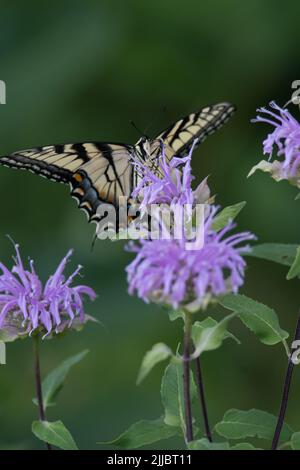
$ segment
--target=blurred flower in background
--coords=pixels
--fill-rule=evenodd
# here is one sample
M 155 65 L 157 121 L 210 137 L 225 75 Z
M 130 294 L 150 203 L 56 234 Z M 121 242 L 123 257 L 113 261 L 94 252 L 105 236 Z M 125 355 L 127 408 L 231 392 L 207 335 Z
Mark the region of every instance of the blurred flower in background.
M 260 108 L 257 110 L 260 114 L 251 122 L 263 122 L 272 125 L 274 128 L 273 132 L 269 134 L 263 143 L 263 153 L 269 155 L 268 161 L 263 160 L 251 169 L 249 176 L 251 176 L 257 169 L 270 173 L 273 178 L 277 181 L 283 180 L 287 180 L 292 184 L 300 188 L 300 123 L 292 116 L 288 110 L 280 107 L 273 101 L 269 104 L 272 110 L 265 108 Z M 280 159 L 275 159 L 271 162 L 275 146 L 277 149 L 277 156 Z
M 90 287 L 83 285 L 72 286 L 74 279 L 80 272 L 81 265 L 67 278 L 63 273 L 72 254 L 72 249 L 67 253 L 58 266 L 54 274 L 50 276 L 44 287 L 35 270 L 33 260 L 29 260 L 30 270 L 25 268 L 20 255 L 19 245 L 14 244 L 16 253 L 11 271 L 0 261 L 0 269 L 2 273 L 0 277 L 0 339 L 9 341 L 30 335 L 34 332 L 39 332 L 45 337 L 49 335 L 61 333 L 69 328 L 78 328 L 91 318 L 85 314 L 83 303 L 83 294 L 93 300 L 96 296 L 95 292 Z

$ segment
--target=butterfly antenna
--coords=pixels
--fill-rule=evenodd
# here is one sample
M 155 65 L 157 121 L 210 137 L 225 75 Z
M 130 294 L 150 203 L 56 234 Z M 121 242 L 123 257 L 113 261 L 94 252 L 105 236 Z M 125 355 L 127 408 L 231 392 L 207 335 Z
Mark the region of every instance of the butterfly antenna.
M 291 98 L 290 100 L 285 103 L 283 107 L 284 108 L 288 107 L 288 106 L 293 102 Z
M 145 130 L 145 134 L 146 136 L 149 130 L 152 126 L 155 120 L 157 120 L 157 116 L 161 116 L 162 115 L 166 112 L 167 107 L 168 106 L 164 105 L 159 112 L 159 113 L 154 114 L 151 119 Z
M 136 125 L 133 120 L 128 121 L 130 122 L 130 123 L 139 134 L 143 137 L 146 135 L 136 126 Z

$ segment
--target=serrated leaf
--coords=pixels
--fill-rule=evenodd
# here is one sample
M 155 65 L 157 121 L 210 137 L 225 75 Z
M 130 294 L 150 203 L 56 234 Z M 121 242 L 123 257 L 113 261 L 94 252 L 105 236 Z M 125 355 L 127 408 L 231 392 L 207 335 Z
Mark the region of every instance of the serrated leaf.
M 294 260 L 287 274 L 287 280 L 290 280 L 300 275 L 300 246 L 298 246 Z
M 244 254 L 245 256 L 249 256 L 267 260 L 271 261 L 287 266 L 291 266 L 295 258 L 298 246 L 299 245 L 293 244 L 286 244 L 268 243 L 257 245 L 251 247 L 251 251 Z
M 300 450 L 300 432 L 296 432 L 292 435 L 290 443 L 293 450 Z
M 194 328 L 192 328 L 192 336 L 193 334 L 193 329 L 196 330 L 194 329 L 200 330 L 206 328 L 210 328 L 216 326 L 218 322 L 214 319 L 211 317 L 207 317 L 202 321 L 196 321 L 193 325 Z M 225 333 L 224 339 L 230 338 L 232 339 L 239 344 L 241 344 L 238 338 L 230 332 L 227 330 Z
M 181 428 L 185 436 L 185 421 L 184 408 L 183 385 L 183 367 L 182 363 L 170 363 L 166 369 L 162 379 L 161 390 L 161 395 L 162 401 L 165 411 L 164 421 L 167 425 L 177 427 L 181 427 Z M 192 373 L 190 375 L 190 390 L 191 404 L 195 400 L 197 393 Z
M 138 385 L 142 382 L 152 369 L 155 365 L 173 355 L 171 350 L 168 346 L 163 343 L 156 343 L 152 348 L 152 349 L 147 352 L 144 357 L 138 374 L 137 383 Z
M 127 430 L 114 440 L 106 442 L 98 442 L 98 444 L 107 444 L 126 449 L 133 449 L 148 445 L 177 435 L 181 435 L 181 431 L 180 428 L 169 426 L 165 423 L 163 418 L 161 418 L 152 421 L 142 420 L 134 424 Z
M 32 431 L 35 436 L 39 439 L 50 444 L 60 448 L 64 450 L 79 450 L 73 438 L 62 422 L 62 421 L 49 422 L 47 421 L 34 421 L 32 424 Z
M 72 366 L 80 362 L 86 355 L 90 351 L 85 350 L 62 362 L 60 366 L 59 366 L 47 375 L 42 384 L 43 402 L 45 410 L 48 406 L 53 406 L 53 401 L 61 389 L 68 373 Z M 36 405 L 38 400 L 34 397 L 33 401 Z
M 225 227 L 229 222 L 235 218 L 244 207 L 246 204 L 246 200 L 231 206 L 226 207 L 216 215 L 213 222 L 212 227 L 213 230 L 218 231 Z
M 218 301 L 222 306 L 236 313 L 244 324 L 257 335 L 261 342 L 267 345 L 273 345 L 281 342 L 283 343 L 287 353 L 289 354 L 289 350 L 285 340 L 289 336 L 287 332 L 280 327 L 278 317 L 274 310 L 267 306 L 243 295 L 235 294 L 229 294 Z
M 206 438 L 201 438 L 203 439 L 196 440 L 189 442 L 188 447 L 189 450 L 229 450 L 230 446 L 228 442 L 217 442 L 219 443 L 212 442 L 212 443 Z
M 203 353 L 204 351 L 208 351 L 216 349 L 221 346 L 222 342 L 231 335 L 227 329 L 227 325 L 232 318 L 237 315 L 234 313 L 226 317 L 219 322 L 209 317 L 202 322 L 195 322 L 192 327 L 192 331 L 191 333 L 195 349 L 192 357 L 197 357 Z
M 264 411 L 253 409 L 246 411 L 235 409 L 231 409 L 225 413 L 222 421 L 218 423 L 215 427 L 216 432 L 227 439 L 241 439 L 249 437 L 256 437 L 269 440 L 272 439 L 277 421 L 277 417 Z M 281 439 L 285 441 L 290 439 L 294 431 L 286 424 L 284 424 L 281 435 Z

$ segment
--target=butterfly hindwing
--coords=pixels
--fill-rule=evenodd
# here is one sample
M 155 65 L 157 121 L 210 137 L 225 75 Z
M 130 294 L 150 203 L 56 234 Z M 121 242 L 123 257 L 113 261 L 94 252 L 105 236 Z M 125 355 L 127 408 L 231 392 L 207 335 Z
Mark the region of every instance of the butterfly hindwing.
M 160 134 L 152 143 L 152 154 L 158 152 L 159 152 L 159 142 L 163 141 L 166 155 L 169 160 L 175 155 L 184 156 L 188 153 L 195 139 L 197 138 L 197 145 L 201 144 L 207 137 L 221 127 L 229 118 L 235 110 L 235 107 L 229 103 L 219 103 L 213 105 L 204 107 L 199 111 L 191 114 L 177 121 Z
M 99 151 L 98 155 L 84 164 L 73 174 L 71 182 L 72 192 L 72 196 L 76 198 L 80 207 L 86 211 L 90 220 L 97 221 L 97 208 L 101 202 L 111 204 L 118 209 L 119 202 L 119 198 L 124 196 L 130 198 L 133 188 L 133 168 L 130 162 L 130 159 L 135 149 L 129 145 L 119 144 L 97 143 L 96 145 Z

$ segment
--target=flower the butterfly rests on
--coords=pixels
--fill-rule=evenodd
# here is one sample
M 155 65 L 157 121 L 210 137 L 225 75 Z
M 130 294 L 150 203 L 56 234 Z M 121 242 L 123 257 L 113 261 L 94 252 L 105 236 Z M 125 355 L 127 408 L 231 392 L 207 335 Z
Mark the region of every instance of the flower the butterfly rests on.
M 166 157 L 166 150 L 165 145 L 161 142 L 161 154 L 158 155 L 155 161 L 142 161 L 137 158 L 132 158 L 132 163 L 139 177 L 139 182 L 132 194 L 132 198 L 136 201 L 140 215 L 132 224 L 133 227 L 139 227 L 139 235 L 131 238 L 147 238 L 151 239 L 161 237 L 164 233 L 167 238 L 172 234 L 177 234 L 188 228 L 188 224 L 196 214 L 196 206 L 203 204 L 211 200 L 210 195 L 210 190 L 206 178 L 193 190 L 191 184 L 194 179 L 191 168 L 191 162 L 192 154 L 198 139 L 196 139 L 186 157 L 179 158 L 174 156 L 169 163 Z M 175 229 L 176 223 L 180 232 Z M 132 233 L 129 231 L 129 238 Z
M 174 156 L 169 163 L 167 159 L 165 146 L 162 141 L 161 150 L 161 154 L 157 156 L 154 169 L 146 163 L 134 158 L 132 162 L 137 172 L 140 177 L 140 181 L 132 193 L 132 198 L 140 201 L 139 209 L 143 212 L 152 204 L 166 204 L 171 208 L 176 205 L 188 205 L 192 206 L 198 203 L 204 203 L 210 199 L 210 192 L 206 178 L 199 184 L 196 190 L 192 189 L 191 184 L 195 177 L 191 173 L 191 159 L 194 148 L 197 143 L 196 138 L 187 156 L 180 158 Z
M 250 170 L 249 177 L 257 170 L 261 170 L 270 173 L 273 178 L 277 181 L 286 180 L 300 189 L 300 124 L 291 114 L 289 110 L 279 107 L 274 101 L 269 104 L 273 111 L 266 108 L 260 108 L 257 110 L 260 114 L 251 122 L 263 122 L 272 125 L 274 128 L 273 132 L 269 134 L 263 143 L 263 153 L 269 155 L 268 161 L 263 160 Z M 271 161 L 275 147 L 277 147 L 277 155 L 279 158 Z
M 65 277 L 63 273 L 72 254 L 72 250 L 63 258 L 53 275 L 49 277 L 44 287 L 35 270 L 33 261 L 30 259 L 30 269 L 25 269 L 19 250 L 19 245 L 15 244 L 16 255 L 11 271 L 0 261 L 0 269 L 2 273 L 0 277 L 0 338 L 9 341 L 36 333 L 41 333 L 43 337 L 58 334 L 70 328 L 77 328 L 91 318 L 85 314 L 83 303 L 84 294 L 92 300 L 97 297 L 93 289 L 85 285 L 72 286 L 74 279 L 81 271 L 80 265 L 69 277 Z

